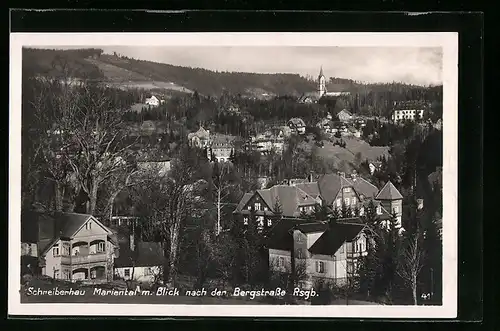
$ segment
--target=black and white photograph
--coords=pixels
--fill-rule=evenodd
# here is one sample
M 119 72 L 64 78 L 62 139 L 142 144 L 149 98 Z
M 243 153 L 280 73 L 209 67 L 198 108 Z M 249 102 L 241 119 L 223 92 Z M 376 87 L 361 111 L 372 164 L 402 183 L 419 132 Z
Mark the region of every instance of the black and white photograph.
M 9 310 L 16 314 L 41 315 L 344 317 L 455 317 L 457 313 L 457 131 L 458 41 L 455 33 L 266 33 L 48 34 L 15 33 L 11 34 L 9 220 Z

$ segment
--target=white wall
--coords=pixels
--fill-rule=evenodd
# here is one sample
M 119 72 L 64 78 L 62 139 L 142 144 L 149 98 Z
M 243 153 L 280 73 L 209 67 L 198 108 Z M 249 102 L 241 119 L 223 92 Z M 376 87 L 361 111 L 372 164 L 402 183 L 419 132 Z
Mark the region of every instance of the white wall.
M 153 282 L 155 278 L 155 275 L 160 275 L 162 269 L 158 266 L 154 266 L 150 267 L 137 267 L 133 268 L 131 267 L 127 267 L 115 268 L 115 275 L 116 275 L 125 280 L 130 280 L 133 272 L 134 279 L 133 280 L 141 282 Z M 129 274 L 127 277 L 125 274 L 128 269 Z

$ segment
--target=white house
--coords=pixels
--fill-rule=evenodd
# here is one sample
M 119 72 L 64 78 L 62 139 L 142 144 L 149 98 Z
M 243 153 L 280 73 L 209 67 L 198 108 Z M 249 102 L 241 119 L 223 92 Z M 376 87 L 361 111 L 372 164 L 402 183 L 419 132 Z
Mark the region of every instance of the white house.
M 71 213 L 45 213 L 27 212 L 22 215 L 21 221 L 23 233 L 21 246 L 24 252 L 33 256 L 39 256 L 39 266 L 41 274 L 49 276 L 55 279 L 61 279 L 71 281 L 84 280 L 96 282 L 105 282 L 111 280 L 113 272 L 112 268 L 117 246 L 117 242 L 112 231 L 91 215 Z
M 315 281 L 320 280 L 339 285 L 345 284 L 350 278 L 356 276 L 358 267 L 358 257 L 367 255 L 367 239 L 363 231 L 365 226 L 353 218 L 352 223 L 344 222 L 339 222 L 332 224 L 325 222 L 302 223 L 289 221 L 285 219 L 275 226 L 270 235 L 267 245 L 269 249 L 269 263 L 271 271 L 280 272 L 290 272 L 292 255 L 292 249 L 294 255 L 296 268 L 302 268 L 305 274 L 301 285 L 306 288 L 314 286 Z
M 424 110 L 422 109 L 406 109 L 402 110 L 394 110 L 394 111 L 391 118 L 394 122 L 405 120 L 414 120 L 417 118 L 422 119 L 424 114 Z
M 160 105 L 160 100 L 154 95 L 149 98 L 146 98 L 145 103 L 145 104 L 156 107 Z

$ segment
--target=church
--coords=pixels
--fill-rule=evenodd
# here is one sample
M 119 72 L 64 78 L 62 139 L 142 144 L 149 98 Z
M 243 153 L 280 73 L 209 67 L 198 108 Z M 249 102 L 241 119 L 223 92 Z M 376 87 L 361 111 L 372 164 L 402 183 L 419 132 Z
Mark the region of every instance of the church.
M 317 79 L 317 91 L 305 93 L 297 100 L 301 103 L 317 103 L 320 99 L 325 98 L 334 98 L 343 95 L 349 94 L 349 92 L 328 92 L 326 84 L 326 77 L 324 76 L 322 67 L 321 65 L 319 75 Z

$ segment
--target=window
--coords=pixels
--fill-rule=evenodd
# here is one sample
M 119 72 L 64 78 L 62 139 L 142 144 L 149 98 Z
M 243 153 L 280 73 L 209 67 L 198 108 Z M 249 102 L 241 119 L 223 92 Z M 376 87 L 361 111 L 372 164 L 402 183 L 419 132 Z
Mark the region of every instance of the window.
M 244 225 L 248 225 L 248 217 L 244 217 L 243 220 Z
M 364 214 L 364 207 L 361 207 L 360 210 L 360 216 L 363 216 Z
M 267 221 L 267 226 L 270 227 L 272 226 L 272 221 L 273 220 L 269 219 Z
M 344 189 L 343 187 L 343 192 L 346 193 L 350 193 L 351 192 L 351 188 L 349 187 L 345 187 Z
M 70 255 L 70 246 L 68 245 L 64 245 L 62 248 L 62 255 L 66 256 L 69 255 Z
M 98 245 L 97 251 L 100 252 L 104 252 L 105 250 L 105 242 L 99 242 Z
M 261 204 L 257 202 L 256 204 L 255 202 L 254 208 L 255 206 L 255 210 L 261 210 Z
M 352 205 L 355 205 L 357 201 L 356 197 L 353 197 L 351 201 Z
M 85 226 L 86 230 L 90 230 L 92 225 L 92 224 L 90 221 L 86 223 Z
M 259 227 L 263 227 L 264 225 L 264 217 L 262 216 L 260 216 L 257 218 L 258 224 Z
M 325 273 L 325 263 L 322 261 L 317 261 L 316 264 L 316 271 L 319 273 Z
M 52 250 L 53 254 L 53 256 L 57 256 L 61 255 L 59 253 L 59 246 L 57 245 L 55 246 L 54 246 Z
M 339 197 L 336 201 L 337 206 L 340 207 L 341 207 L 341 200 Z
M 350 199 L 348 198 L 344 198 L 344 202 L 346 206 L 349 206 L 350 202 Z
M 279 267 L 284 267 L 285 265 L 285 261 L 284 257 L 282 257 L 280 256 L 278 260 L 278 263 Z
M 376 211 L 378 215 L 382 214 L 382 211 L 380 206 L 377 206 L 377 207 Z
M 55 270 L 54 271 L 54 279 L 59 279 L 60 277 L 59 270 L 57 269 Z
M 393 213 L 398 213 L 398 207 L 396 206 L 394 207 L 393 208 Z
M 152 268 L 148 267 L 147 266 L 144 270 L 144 276 L 151 276 L 152 274 Z
M 248 210 L 251 210 L 251 206 L 249 204 L 247 207 Z
M 130 277 L 130 268 L 129 270 L 128 268 L 124 270 L 124 276 L 126 277 Z
M 268 211 L 268 209 L 265 205 L 264 207 L 264 211 Z

